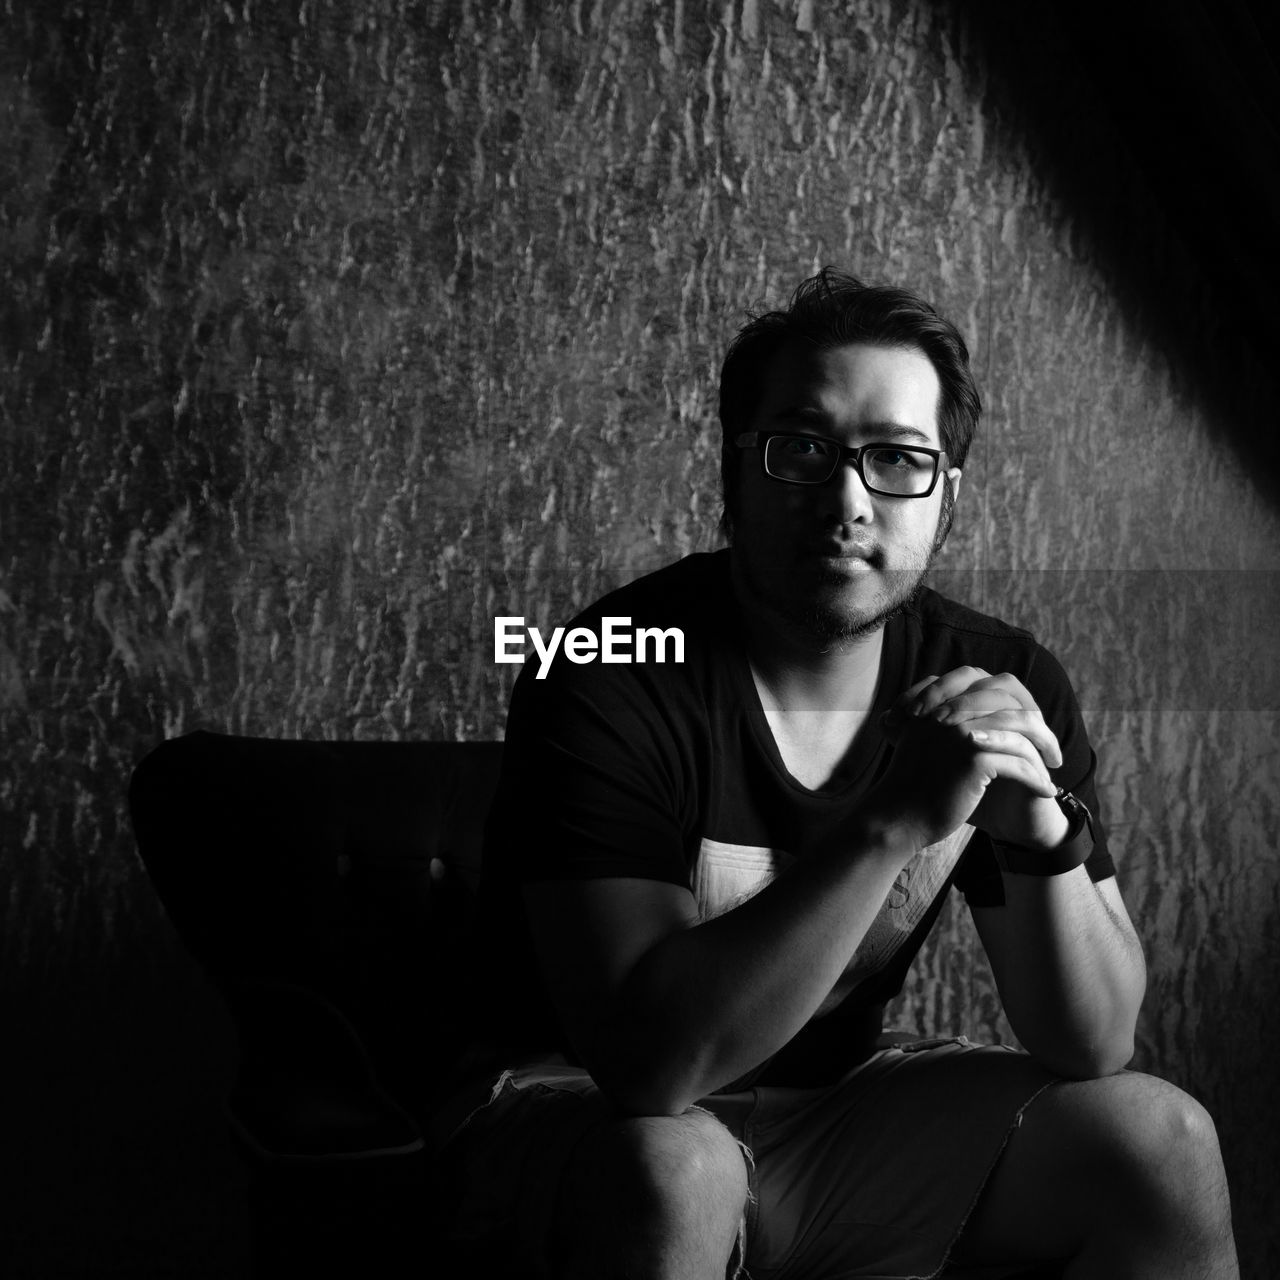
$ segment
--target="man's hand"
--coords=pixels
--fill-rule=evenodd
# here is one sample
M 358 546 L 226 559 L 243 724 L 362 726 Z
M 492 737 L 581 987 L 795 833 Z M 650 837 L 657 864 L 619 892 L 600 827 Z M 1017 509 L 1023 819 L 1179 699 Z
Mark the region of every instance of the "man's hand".
M 972 908 L 1011 1025 L 1026 1049 L 1052 1070 L 1066 1077 L 1085 1078 L 1118 1071 L 1132 1056 L 1134 1027 L 1146 980 L 1141 950 L 1113 878 L 1095 886 L 1084 867 L 1057 876 L 1005 876 L 1005 906 Z M 897 700 L 885 719 L 884 730 L 897 747 L 889 771 L 879 787 L 913 826 L 938 840 L 949 824 L 968 821 L 1002 842 L 1049 848 L 1062 841 L 1069 823 L 1053 798 L 1057 790 L 1047 772 L 1063 763 L 1059 745 L 1028 691 L 1015 677 L 966 666 L 916 684 Z
M 975 667 L 960 667 L 940 677 L 927 677 L 902 694 L 882 720 L 882 728 L 896 749 L 888 772 L 869 801 L 881 820 L 903 825 L 919 848 L 936 843 L 968 820 L 1002 842 L 1050 848 L 1062 840 L 1068 824 L 1053 798 L 1057 789 L 1047 771 L 1063 762 L 1059 745 L 1027 689 L 1011 674 L 994 675 Z

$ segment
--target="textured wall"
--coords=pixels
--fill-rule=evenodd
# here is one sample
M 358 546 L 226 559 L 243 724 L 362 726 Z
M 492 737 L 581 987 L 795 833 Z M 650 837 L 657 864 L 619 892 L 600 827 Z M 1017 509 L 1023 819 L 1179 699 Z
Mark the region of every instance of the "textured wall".
M 1152 976 L 1138 1060 L 1208 1101 L 1223 1129 L 1250 1274 L 1280 1272 L 1265 1206 L 1276 1191 L 1274 1068 L 1280 1043 L 1265 1010 L 1280 978 L 1276 632 L 1280 525 L 1239 442 L 1275 410 L 1248 350 L 1214 348 L 1214 298 L 1198 286 L 1186 317 L 1231 393 L 1210 397 L 1100 253 L 958 11 L 917 0 L 533 3 L 235 3 L 56 5 L 10 1 L 0 44 L 0 645 L 0 960 L 17 984 L 57 983 L 135 953 L 159 954 L 164 927 L 136 861 L 122 801 L 130 767 L 156 739 L 201 725 L 277 737 L 498 737 L 514 668 L 491 665 L 494 614 L 554 623 L 622 577 L 716 543 L 717 361 L 745 306 L 774 299 L 824 261 L 918 287 L 956 319 L 970 342 L 989 412 L 969 467 L 943 576 L 957 594 L 1040 633 L 1074 675 L 1101 760 L 1101 786 L 1131 908 L 1149 947 Z M 999 1034 L 993 991 L 961 912 L 948 914 L 899 1011 L 903 1023 Z M 1135 229 L 1127 248 L 1159 276 L 1196 271 L 1135 177 L 1116 193 Z

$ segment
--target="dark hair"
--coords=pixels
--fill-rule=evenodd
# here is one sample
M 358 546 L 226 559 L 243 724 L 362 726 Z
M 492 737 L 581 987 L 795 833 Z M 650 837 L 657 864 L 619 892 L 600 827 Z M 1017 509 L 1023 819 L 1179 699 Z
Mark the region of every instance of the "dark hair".
M 785 309 L 753 315 L 732 341 L 722 367 L 719 402 L 722 436 L 721 475 L 726 511 L 726 532 L 732 512 L 732 492 L 742 451 L 732 446 L 733 437 L 748 427 L 762 395 L 762 381 L 774 356 L 788 342 L 808 343 L 819 349 L 858 343 L 919 350 L 932 362 L 940 383 L 938 422 L 941 443 L 952 467 L 963 467 L 981 411 L 981 401 L 970 370 L 967 347 L 959 331 L 927 302 L 910 290 L 891 286 L 869 286 L 848 274 L 827 266 L 797 287 Z

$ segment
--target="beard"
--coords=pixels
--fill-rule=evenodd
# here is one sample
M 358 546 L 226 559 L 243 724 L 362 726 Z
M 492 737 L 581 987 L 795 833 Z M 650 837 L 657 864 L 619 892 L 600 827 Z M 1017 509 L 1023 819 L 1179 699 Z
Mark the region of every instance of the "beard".
M 914 605 L 924 588 L 929 569 L 944 545 L 952 524 L 954 497 L 950 481 L 944 477 L 944 490 L 938 522 L 931 543 L 907 554 L 905 567 L 886 571 L 880 555 L 872 556 L 871 566 L 884 585 L 873 599 L 857 604 L 847 598 L 863 571 L 843 571 L 828 565 L 816 566 L 811 576 L 798 572 L 781 574 L 777 588 L 770 590 L 765 581 L 748 563 L 743 565 L 744 578 L 752 595 L 795 632 L 823 651 L 865 638 Z
M 890 578 L 890 586 L 873 602 L 862 608 L 842 605 L 833 600 L 816 599 L 798 607 L 790 615 L 790 620 L 813 639 L 825 646 L 852 642 L 872 634 L 914 604 L 923 589 L 932 554 L 926 563 L 917 569 L 894 571 Z M 834 597 L 846 581 L 840 573 L 824 572 L 819 581 L 824 594 Z
M 889 572 L 889 586 L 877 601 L 861 610 L 841 609 L 817 599 L 800 608 L 792 619 L 816 640 L 828 644 L 852 642 L 874 633 L 892 619 L 912 607 L 923 591 L 929 570 L 943 546 L 950 531 L 954 512 L 954 496 L 950 480 L 944 476 L 942 502 L 932 543 L 918 565 Z M 828 569 L 819 576 L 822 591 L 834 592 L 843 585 L 843 574 Z

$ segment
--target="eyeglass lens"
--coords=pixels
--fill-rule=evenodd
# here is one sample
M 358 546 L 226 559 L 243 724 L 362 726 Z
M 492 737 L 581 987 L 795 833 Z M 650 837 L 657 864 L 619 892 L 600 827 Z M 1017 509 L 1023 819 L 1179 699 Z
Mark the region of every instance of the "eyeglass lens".
M 937 461 L 930 453 L 894 445 L 877 445 L 862 450 L 861 461 L 864 481 L 869 488 L 894 495 L 911 495 L 925 493 L 934 482 Z M 777 478 L 799 483 L 822 483 L 832 475 L 839 464 L 841 451 L 835 444 L 810 437 L 792 436 L 774 436 L 767 441 L 765 452 L 765 466 L 768 473 Z

